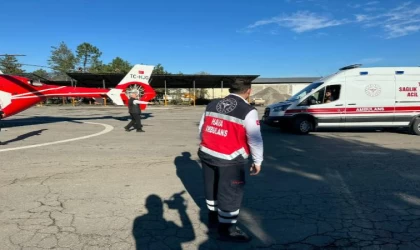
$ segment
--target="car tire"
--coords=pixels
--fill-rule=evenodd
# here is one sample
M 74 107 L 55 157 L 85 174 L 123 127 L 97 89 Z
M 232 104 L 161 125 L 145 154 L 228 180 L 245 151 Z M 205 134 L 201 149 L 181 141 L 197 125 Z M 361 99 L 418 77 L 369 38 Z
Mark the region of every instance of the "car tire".
M 420 118 L 416 118 L 412 123 L 411 127 L 410 128 L 410 132 L 415 135 L 419 135 L 420 137 Z
M 305 135 L 314 130 L 314 125 L 312 121 L 307 117 L 299 117 L 295 119 L 293 128 L 294 128 L 295 133 L 303 135 Z

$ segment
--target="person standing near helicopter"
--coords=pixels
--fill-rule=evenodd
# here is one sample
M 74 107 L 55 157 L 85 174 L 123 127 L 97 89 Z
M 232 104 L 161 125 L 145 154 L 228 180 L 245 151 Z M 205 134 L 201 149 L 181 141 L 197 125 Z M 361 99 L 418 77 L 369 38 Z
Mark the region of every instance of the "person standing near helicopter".
M 129 92 L 130 96 L 128 103 L 128 110 L 131 117 L 131 121 L 124 127 L 127 132 L 131 130 L 129 129 L 134 126 L 136 128 L 136 132 L 146 132 L 141 128 L 143 127 L 141 123 L 141 109 L 139 105 L 140 103 L 141 105 L 141 101 L 137 100 L 139 99 L 139 94 L 137 90 L 133 90 Z

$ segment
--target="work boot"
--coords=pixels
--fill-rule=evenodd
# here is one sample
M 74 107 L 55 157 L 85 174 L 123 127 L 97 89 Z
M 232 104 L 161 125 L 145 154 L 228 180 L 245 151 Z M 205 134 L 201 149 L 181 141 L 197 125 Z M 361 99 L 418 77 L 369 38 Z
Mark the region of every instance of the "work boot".
M 223 241 L 242 242 L 247 242 L 251 241 L 251 237 L 249 236 L 238 227 L 237 228 L 236 224 L 219 223 L 218 231 L 219 233 L 219 240 Z
M 137 129 L 136 132 L 146 132 L 142 129 Z
M 218 222 L 218 212 L 216 211 L 210 211 L 208 214 L 208 227 L 211 228 L 217 228 Z

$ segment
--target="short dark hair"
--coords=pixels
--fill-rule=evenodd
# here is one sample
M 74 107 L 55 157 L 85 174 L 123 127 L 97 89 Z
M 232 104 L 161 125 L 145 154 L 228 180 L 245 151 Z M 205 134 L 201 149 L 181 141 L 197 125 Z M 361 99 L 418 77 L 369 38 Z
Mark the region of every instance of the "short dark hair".
M 241 94 L 245 93 L 247 90 L 251 88 L 251 81 L 243 79 L 236 79 L 231 85 L 231 86 L 229 89 L 229 91 L 230 93 Z

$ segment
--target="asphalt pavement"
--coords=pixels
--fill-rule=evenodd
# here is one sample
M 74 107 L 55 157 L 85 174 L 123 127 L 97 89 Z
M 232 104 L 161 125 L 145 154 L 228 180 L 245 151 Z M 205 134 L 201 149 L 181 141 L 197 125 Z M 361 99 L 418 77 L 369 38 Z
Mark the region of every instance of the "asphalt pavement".
M 242 227 L 254 237 L 250 244 L 217 242 L 215 232 L 208 229 L 201 168 L 197 157 L 198 141 L 198 122 L 205 107 L 150 107 L 145 112 L 143 121 L 145 133 L 125 132 L 123 127 L 129 122 L 126 108 L 97 106 L 77 107 L 68 106 L 48 107 L 32 107 L 16 116 L 3 120 L 3 129 L 0 133 L 0 233 L 1 249 L 420 249 L 420 137 L 408 134 L 403 131 L 389 132 L 371 130 L 355 131 L 323 131 L 301 136 L 282 132 L 278 129 L 262 126 L 265 158 L 260 176 L 247 175 L 246 190 L 239 220 Z M 264 108 L 258 108 L 261 117 Z

